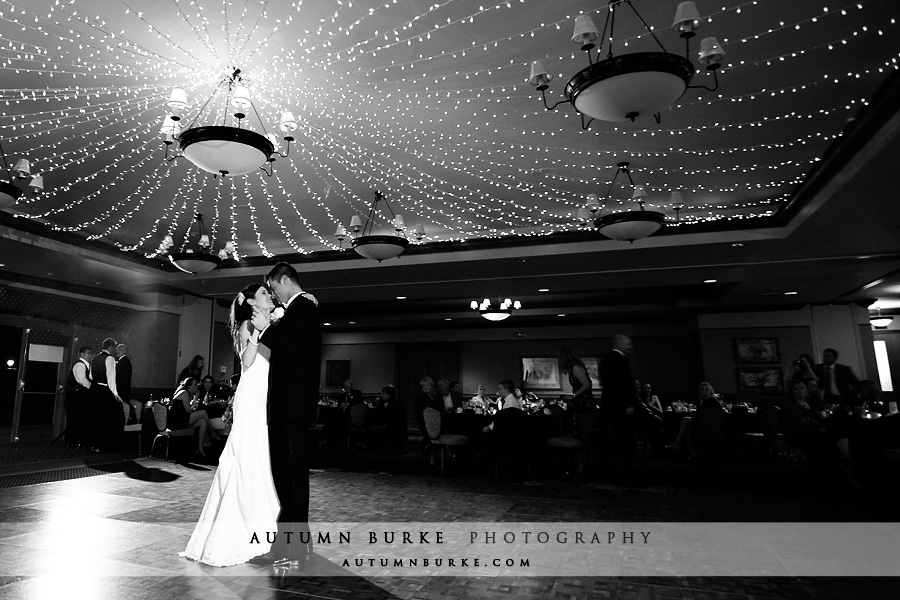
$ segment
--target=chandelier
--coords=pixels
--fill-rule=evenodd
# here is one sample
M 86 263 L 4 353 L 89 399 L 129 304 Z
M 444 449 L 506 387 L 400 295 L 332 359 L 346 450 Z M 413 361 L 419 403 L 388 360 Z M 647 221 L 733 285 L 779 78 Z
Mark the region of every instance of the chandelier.
M 630 173 L 628 162 L 620 162 L 604 200 L 604 207 L 608 204 L 618 175 L 622 172 L 626 175 L 633 190 L 632 199 L 638 202 L 639 209 L 607 214 L 602 216 L 597 216 L 602 210 L 597 195 L 593 194 L 588 195 L 585 207 L 579 210 L 579 216 L 582 221 L 593 219 L 594 226 L 605 236 L 613 240 L 633 242 L 651 235 L 665 224 L 665 215 L 661 212 L 645 210 L 644 205 L 647 195 L 644 186 L 635 186 Z
M 545 109 L 553 110 L 562 103 L 570 103 L 581 116 L 583 129 L 587 129 L 594 119 L 605 121 L 633 121 L 644 114 L 653 114 L 656 122 L 660 122 L 659 112 L 669 106 L 691 88 L 700 88 L 712 91 L 718 89 L 717 71 L 725 54 L 715 37 L 702 39 L 698 62 L 712 72 L 715 86 L 689 85 L 695 73 L 695 67 L 688 58 L 690 51 L 690 40 L 702 23 L 694 2 L 682 2 L 677 9 L 673 27 L 685 41 L 685 56 L 669 53 L 629 0 L 610 0 L 602 35 L 588 15 L 577 16 L 572 41 L 588 54 L 589 66 L 575 74 L 564 87 L 564 99 L 549 107 L 545 94 L 553 75 L 546 70 L 540 61 L 532 62 L 529 83 L 541 92 Z M 624 5 L 629 6 L 663 52 L 637 52 L 613 56 L 613 37 L 616 10 Z M 608 51 L 606 60 L 599 60 L 603 40 L 608 40 Z M 595 62 L 591 52 L 599 38 L 601 46 Z
M 394 214 L 386 197 L 381 191 L 375 191 L 373 202 L 364 226 L 360 215 L 354 215 L 349 225 L 351 244 L 358 254 L 366 258 L 380 262 L 384 260 L 399 256 L 409 245 L 409 240 L 404 236 L 405 226 L 403 216 Z M 372 234 L 378 203 L 382 200 L 392 218 L 393 233 L 385 232 Z M 348 231 L 342 225 L 338 225 L 335 235 L 340 245 L 348 235 Z M 425 234 L 424 226 L 420 224 L 415 227 L 415 240 L 420 241 Z
M 485 298 L 480 304 L 476 300 L 472 300 L 470 306 L 472 310 L 479 312 L 482 317 L 490 321 L 498 322 L 507 319 L 514 311 L 518 311 L 521 307 L 520 300 L 513 301 L 508 298 L 501 301 L 498 298 L 498 306 L 492 306 L 490 299 Z
M 278 128 L 285 134 L 283 139 L 287 144 L 286 153 L 277 152 L 278 136 L 267 131 L 265 124 L 252 101 L 239 69 L 235 69 L 233 73 L 223 78 L 187 128 L 182 129 L 180 112 L 188 106 L 186 91 L 181 88 L 173 89 L 167 103 L 173 113 L 165 117 L 160 131 L 166 148 L 166 160 L 170 161 L 183 156 L 200 168 L 208 172 L 224 176 L 244 175 L 260 168 L 268 175 L 272 176 L 272 165 L 276 156 L 287 157 L 290 150 L 290 143 L 295 139 L 291 134 L 299 127 L 293 113 L 286 111 L 282 113 Z M 222 89 L 226 95 L 222 124 L 216 125 L 195 126 L 209 104 Z M 252 109 L 262 129 L 262 134 L 244 127 L 247 109 Z M 227 125 L 229 103 L 236 110 L 232 115 L 236 121 L 237 126 Z M 169 156 L 169 147 L 178 141 L 180 153 Z
M 0 181 L 0 209 L 4 209 L 13 205 L 23 194 L 27 189 L 33 195 L 37 195 L 44 191 L 42 175 L 31 176 L 30 163 L 27 159 L 19 159 L 11 170 L 1 143 L 0 150 L 9 181 Z
M 884 328 L 888 327 L 893 320 L 893 316 L 882 316 L 880 307 L 876 307 L 877 311 L 876 315 L 870 317 L 870 322 L 871 326 L 878 328 Z
M 203 221 L 203 215 L 197 212 L 179 251 L 175 252 L 168 251 L 175 243 L 170 235 L 166 235 L 157 253 L 167 255 L 170 262 L 181 271 L 191 274 L 206 273 L 215 269 L 227 256 L 229 252 L 235 253 L 234 244 L 230 242 L 216 255 L 213 251 L 212 246 Z M 196 228 L 195 235 L 192 240 L 191 235 Z

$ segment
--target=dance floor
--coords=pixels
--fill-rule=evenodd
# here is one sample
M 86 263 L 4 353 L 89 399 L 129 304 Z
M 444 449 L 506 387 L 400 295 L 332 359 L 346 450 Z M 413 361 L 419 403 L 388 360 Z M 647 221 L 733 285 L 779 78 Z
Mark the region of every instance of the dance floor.
M 109 462 L 27 474 L 21 467 L 16 475 L 0 475 L 0 597 L 33 600 L 116 599 L 359 599 L 390 598 L 463 600 L 480 598 L 573 599 L 603 598 L 654 599 L 831 599 L 900 597 L 900 578 L 749 577 L 451 576 L 390 575 L 354 576 L 319 548 L 306 565 L 282 571 L 248 564 L 217 569 L 179 558 L 202 507 L 215 466 L 121 457 L 110 457 Z M 312 473 L 311 522 L 481 522 L 491 524 L 528 522 L 757 521 L 856 521 L 866 517 L 833 501 L 817 502 L 801 493 L 769 494 L 739 485 L 724 484 L 721 489 L 653 483 L 619 485 L 594 474 L 584 478 L 537 473 L 534 480 L 495 479 L 484 469 L 458 467 L 445 475 L 407 460 L 404 468 L 392 468 L 389 461 L 323 466 Z

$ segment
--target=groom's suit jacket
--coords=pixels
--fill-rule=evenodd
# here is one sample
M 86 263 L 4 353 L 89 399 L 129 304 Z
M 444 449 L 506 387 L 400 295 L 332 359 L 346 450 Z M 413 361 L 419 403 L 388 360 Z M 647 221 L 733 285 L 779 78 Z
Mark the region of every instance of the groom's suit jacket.
M 293 300 L 281 319 L 267 328 L 259 341 L 271 349 L 267 411 L 268 423 L 309 423 L 314 421 L 318 401 L 321 364 L 322 324 L 319 309 L 314 302 L 301 295 Z

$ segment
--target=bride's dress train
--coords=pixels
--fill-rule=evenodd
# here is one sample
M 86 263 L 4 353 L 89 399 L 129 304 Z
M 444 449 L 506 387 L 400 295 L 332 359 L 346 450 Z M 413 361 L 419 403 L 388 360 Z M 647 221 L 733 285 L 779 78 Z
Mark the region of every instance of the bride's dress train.
M 277 531 L 276 521 L 280 508 L 271 473 L 266 416 L 266 399 L 268 384 L 269 362 L 259 353 L 250 367 L 242 374 L 233 405 L 234 424 L 225 446 L 202 512 L 185 551 L 178 555 L 217 567 L 240 564 L 269 551 L 270 545 L 266 540 L 266 532 Z M 259 543 L 252 541 L 255 533 Z

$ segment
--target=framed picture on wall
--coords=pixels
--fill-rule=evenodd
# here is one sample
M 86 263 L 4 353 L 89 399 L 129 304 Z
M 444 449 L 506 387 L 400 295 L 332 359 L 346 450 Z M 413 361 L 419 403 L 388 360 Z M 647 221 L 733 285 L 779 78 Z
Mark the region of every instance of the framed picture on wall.
M 521 380 L 527 390 L 546 390 L 561 391 L 561 383 L 559 378 L 558 361 L 557 357 L 525 357 L 521 358 L 522 368 Z
M 755 363 L 780 364 L 780 358 L 777 338 L 734 338 L 735 359 L 735 363 L 741 364 L 746 363 Z
M 335 360 L 325 360 L 325 387 L 343 387 L 344 381 L 351 378 L 351 361 L 348 359 L 339 359 Z
M 587 373 L 592 383 L 592 389 L 596 390 L 600 390 L 599 367 L 600 359 L 592 357 L 583 359 Z
M 736 370 L 738 389 L 739 393 L 744 394 L 760 395 L 779 394 L 784 393 L 783 382 L 783 373 L 781 367 L 737 367 Z

